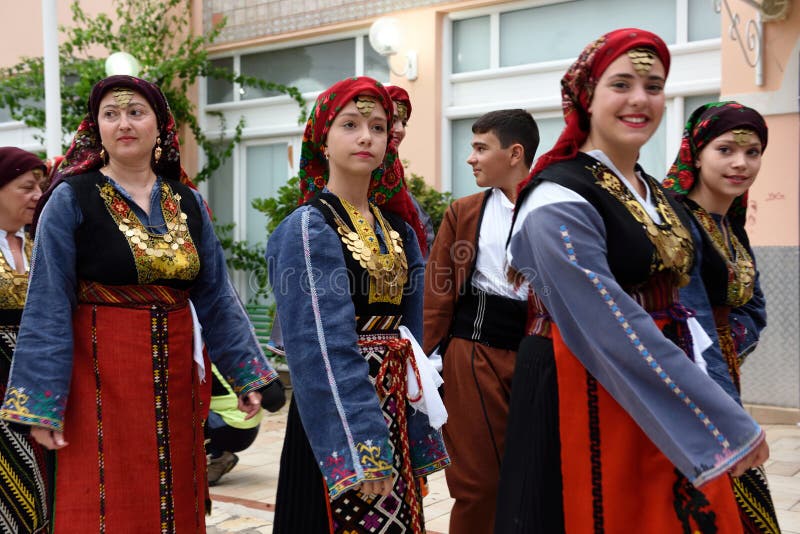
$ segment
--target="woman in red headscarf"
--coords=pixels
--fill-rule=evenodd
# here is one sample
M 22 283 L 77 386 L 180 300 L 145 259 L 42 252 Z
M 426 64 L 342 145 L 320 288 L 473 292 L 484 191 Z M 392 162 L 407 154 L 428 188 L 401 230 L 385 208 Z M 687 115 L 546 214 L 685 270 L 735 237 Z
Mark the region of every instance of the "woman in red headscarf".
M 319 96 L 306 125 L 300 161 L 300 180 L 305 203 L 282 222 L 269 238 L 266 256 L 294 390 L 281 461 L 274 528 L 275 533 L 420 533 L 425 531 L 418 478 L 449 465 L 436 418 L 431 411 L 437 386 L 427 387 L 424 360 L 416 361 L 409 336 L 421 338 L 424 266 L 415 231 L 403 219 L 378 207 L 404 191 L 402 181 L 385 181 L 384 165 L 396 157 L 389 142 L 393 104 L 382 84 L 362 76 L 338 82 Z
M 677 290 L 688 281 L 694 251 L 684 214 L 636 162 L 641 149 L 658 127 L 664 110 L 664 88 L 671 58 L 664 42 L 654 34 L 640 29 L 619 29 L 589 44 L 561 80 L 566 127 L 553 148 L 539 159 L 519 197 L 509 245 L 509 263 L 516 274 L 528 280 L 535 292 L 531 303 L 530 336 L 521 344 L 515 373 L 497 513 L 497 532 L 741 532 L 730 477 L 764 461 L 769 454 L 761 427 L 707 375 L 700 353 L 708 341 L 690 312 L 678 304 Z
M 396 196 L 385 205 L 385 209 L 400 216 L 408 221 L 417 234 L 419 244 L 424 258 L 427 259 L 434 239 L 434 230 L 432 221 L 429 214 L 425 212 L 417 200 L 406 187 L 405 194 Z M 407 123 L 411 116 L 412 108 L 410 98 L 406 90 L 401 87 L 392 85 L 385 87 L 393 102 L 394 108 L 392 131 L 392 137 L 390 143 L 393 152 L 397 154 L 390 168 L 386 171 L 388 176 L 401 181 L 407 187 L 404 175 L 404 167 L 402 161 L 397 153 L 400 145 L 406 136 Z

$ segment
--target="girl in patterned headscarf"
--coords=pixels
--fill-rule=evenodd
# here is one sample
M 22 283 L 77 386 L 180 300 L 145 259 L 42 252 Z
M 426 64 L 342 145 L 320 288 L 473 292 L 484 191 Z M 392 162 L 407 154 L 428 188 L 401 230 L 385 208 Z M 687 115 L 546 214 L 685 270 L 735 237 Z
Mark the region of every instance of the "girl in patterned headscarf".
M 509 247 L 509 264 L 533 287 L 529 336 L 520 346 L 515 373 L 497 513 L 498 532 L 618 532 L 637 530 L 661 532 L 740 532 L 729 474 L 763 462 L 768 453 L 763 431 L 744 410 L 716 386 L 703 369 L 700 348 L 702 329 L 677 302 L 677 288 L 687 282 L 693 255 L 692 240 L 673 203 L 637 163 L 640 150 L 659 126 L 664 107 L 664 87 L 671 60 L 666 45 L 658 36 L 640 29 L 629 28 L 612 31 L 589 44 L 561 80 L 565 127 L 555 146 L 539 159 L 519 197 Z
M 686 125 L 678 155 L 663 184 L 683 202 L 692 216 L 690 228 L 696 243 L 695 264 L 690 284 L 680 290 L 681 302 L 698 311 L 698 317 L 715 343 L 704 352 L 710 376 L 740 403 L 740 366 L 746 356 L 755 348 L 761 331 L 766 325 L 766 302 L 760 287 L 754 256 L 745 228 L 747 192 L 757 176 L 768 138 L 767 126 L 762 116 L 755 110 L 735 102 L 713 102 L 699 107 L 691 115 Z M 734 488 L 745 531 L 749 533 L 771 533 L 780 532 L 763 467 L 747 470 L 742 476 L 734 479 Z
M 239 396 L 240 410 L 252 417 L 260 409 L 261 391 L 278 378 L 267 362 L 227 274 L 225 258 L 201 196 L 182 182 L 179 146 L 173 118 L 161 91 L 152 83 L 128 76 L 112 76 L 97 83 L 92 90 L 86 115 L 50 189 L 39 219 L 26 305 L 0 418 L 29 427 L 31 436 L 46 448 L 57 450 L 53 532 L 204 532 L 206 491 L 203 428 L 210 387 L 202 386 L 208 366 L 202 346 Z
M 305 130 L 300 166 L 301 187 L 307 201 L 280 224 L 267 241 L 267 261 L 294 389 L 281 462 L 274 529 L 276 533 L 319 532 L 425 532 L 418 478 L 441 469 L 450 463 L 438 429 L 443 422 L 428 416 L 436 387 L 414 355 L 407 335 L 421 336 L 423 263 L 415 231 L 400 218 L 377 207 L 402 188 L 401 181 L 386 183 L 382 165 L 393 151 L 389 141 L 393 103 L 381 84 L 368 77 L 341 80 L 318 97 Z M 419 411 L 409 405 L 422 397 L 427 404 Z

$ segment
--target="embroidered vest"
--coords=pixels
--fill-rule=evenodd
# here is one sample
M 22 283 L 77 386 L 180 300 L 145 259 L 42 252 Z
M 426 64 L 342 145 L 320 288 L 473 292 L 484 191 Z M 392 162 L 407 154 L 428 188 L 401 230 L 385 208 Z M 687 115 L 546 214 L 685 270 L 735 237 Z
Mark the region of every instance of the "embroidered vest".
M 655 224 L 622 181 L 605 165 L 584 153 L 579 153 L 574 159 L 554 164 L 542 171 L 521 194 L 518 203 L 540 182 L 547 180 L 571 189 L 588 201 L 599 212 L 605 227 L 607 254 L 610 269 L 616 280 L 628 292 L 632 292 L 646 285 L 655 274 L 665 271 L 670 273 L 676 286 L 685 285 L 688 281 L 694 254 L 692 239 L 687 229 L 690 222 L 686 213 L 675 201 L 667 196 L 659 184 L 651 177 L 641 172 L 649 187 L 662 220 L 661 224 Z
M 178 289 L 189 289 L 201 269 L 196 243 L 200 244 L 202 223 L 200 207 L 190 188 L 171 180 L 163 180 L 160 202 L 165 221 L 166 233 L 154 232 L 144 226 L 135 215 L 127 201 L 100 172 L 93 172 L 67 178 L 66 181 L 73 189 L 83 216 L 83 221 L 76 231 L 76 263 L 78 279 L 109 285 L 124 285 L 147 284 L 167 286 Z
M 702 254 L 701 275 L 711 306 L 741 306 L 747 303 L 753 296 L 756 271 L 752 251 L 747 234 L 743 226 L 736 224 L 725 218 L 721 222 L 689 198 L 684 196 L 682 200 L 696 221 L 702 240 L 701 245 Z M 725 225 L 728 235 L 728 243 L 720 229 L 720 224 Z
M 2 253 L 0 253 L 0 310 L 21 310 L 25 303 L 28 285 L 28 279 L 29 273 L 18 273 L 11 267 Z M 22 253 L 30 262 L 32 247 L 32 239 L 26 238 Z

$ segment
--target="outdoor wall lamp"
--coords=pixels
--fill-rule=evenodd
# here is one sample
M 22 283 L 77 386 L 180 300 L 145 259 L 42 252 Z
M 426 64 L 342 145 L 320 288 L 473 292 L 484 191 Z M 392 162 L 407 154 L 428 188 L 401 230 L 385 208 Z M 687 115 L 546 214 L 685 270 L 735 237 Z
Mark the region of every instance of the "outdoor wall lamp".
M 375 51 L 381 55 L 386 57 L 390 71 L 397 76 L 405 76 L 408 80 L 412 81 L 417 79 L 417 52 L 411 49 L 405 53 L 406 61 L 406 66 L 404 70 L 399 72 L 392 67 L 391 56 L 397 54 L 402 41 L 402 33 L 400 25 L 396 18 L 382 17 L 372 23 L 369 32 L 369 40 L 370 44 Z
M 129 53 L 120 51 L 120 52 L 111 53 L 106 60 L 105 65 L 106 75 L 109 76 L 123 74 L 138 77 L 141 69 L 139 61 Z

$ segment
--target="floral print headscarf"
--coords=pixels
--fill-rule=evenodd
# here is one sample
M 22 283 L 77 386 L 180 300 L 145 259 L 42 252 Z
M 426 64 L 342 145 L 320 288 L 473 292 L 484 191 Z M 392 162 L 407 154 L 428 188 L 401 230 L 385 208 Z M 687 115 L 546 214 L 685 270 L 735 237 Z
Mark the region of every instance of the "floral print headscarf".
M 635 48 L 645 48 L 653 51 L 663 64 L 666 77 L 670 66 L 670 54 L 664 40 L 649 31 L 635 28 L 624 28 L 607 33 L 585 47 L 577 59 L 569 68 L 561 80 L 562 107 L 566 126 L 553 147 L 539 158 L 528 179 L 519 185 L 521 190 L 533 176 L 553 163 L 574 158 L 589 135 L 590 123 L 590 114 L 588 110 L 593 97 L 594 90 L 600 77 L 612 62 L 624 53 Z
M 376 98 L 386 113 L 388 123 L 387 134 L 391 138 L 391 120 L 393 109 L 391 98 L 381 83 L 369 77 L 353 77 L 338 82 L 319 95 L 309 117 L 303 136 L 299 169 L 301 195 L 300 204 L 304 203 L 317 195 L 327 184 L 329 177 L 329 166 L 323 151 L 330 128 L 337 114 L 352 100 L 359 95 L 370 95 Z M 372 179 L 369 190 L 371 201 L 378 205 L 382 205 L 402 188 L 402 180 L 395 176 L 386 174 L 385 169 L 391 166 L 397 158 L 396 147 L 393 153 L 387 139 L 387 150 L 383 164 L 372 172 Z
M 714 139 L 725 133 L 735 129 L 743 129 L 752 131 L 761 139 L 762 151 L 766 148 L 768 139 L 768 128 L 762 115 L 757 111 L 734 101 L 723 101 L 704 104 L 693 111 L 685 126 L 678 155 L 662 183 L 663 187 L 680 196 L 689 194 L 699 178 L 699 170 L 695 165 L 698 155 L 703 148 Z M 747 195 L 746 193 L 734 200 L 727 214 L 743 224 L 746 216 Z

